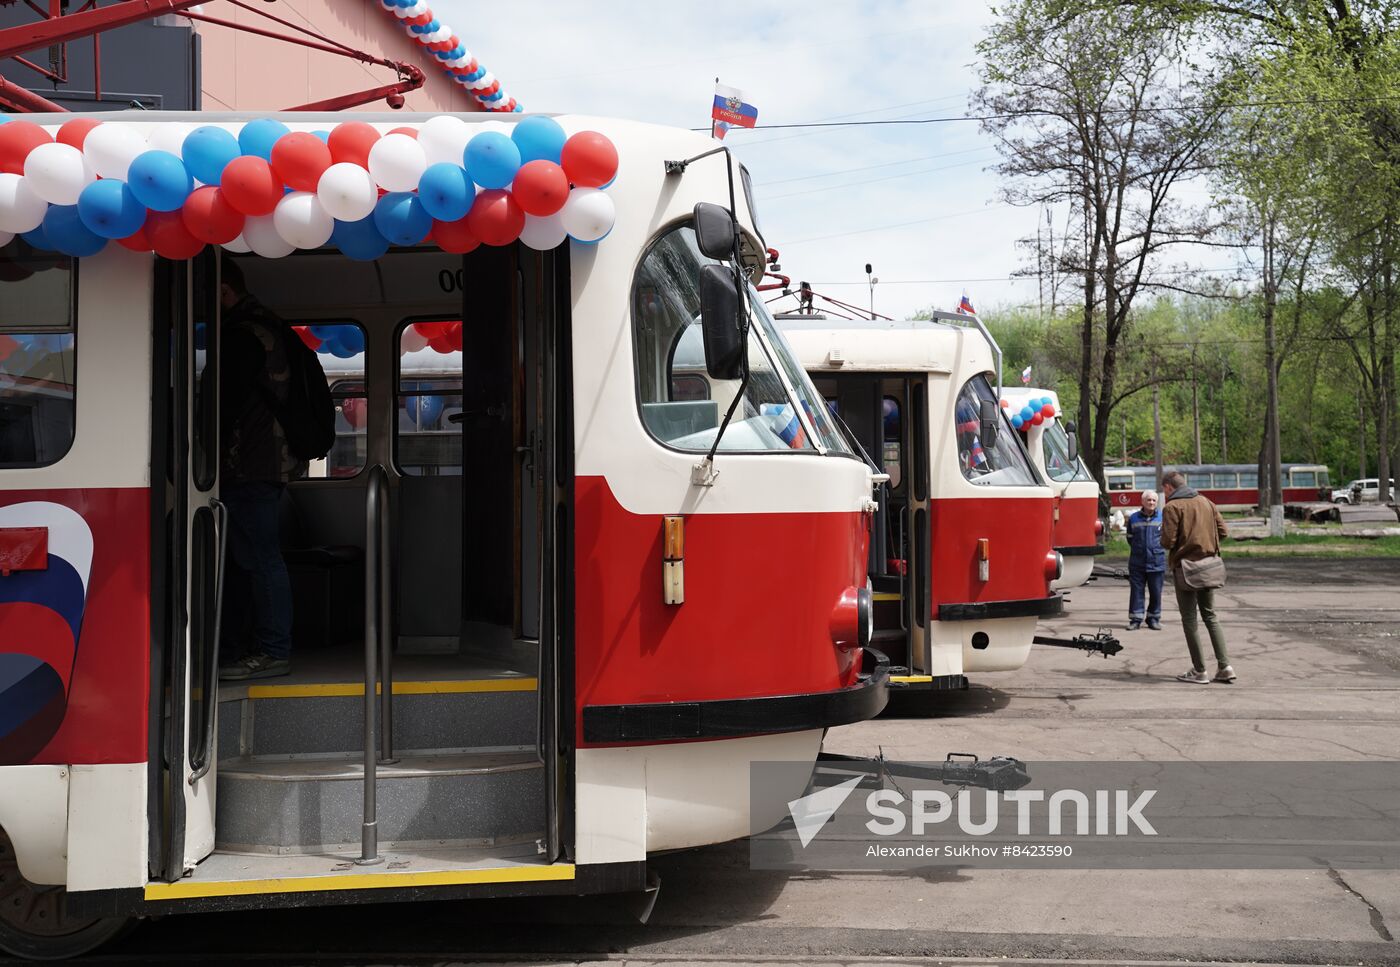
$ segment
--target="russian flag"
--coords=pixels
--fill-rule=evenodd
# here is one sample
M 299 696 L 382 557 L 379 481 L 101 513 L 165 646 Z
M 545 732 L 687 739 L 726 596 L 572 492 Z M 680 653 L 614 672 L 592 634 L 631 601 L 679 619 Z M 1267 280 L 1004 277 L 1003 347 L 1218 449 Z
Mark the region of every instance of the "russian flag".
M 0 577 L 0 764 L 26 763 L 48 743 L 63 721 L 84 611 L 93 551 L 93 537 L 85 520 L 74 509 L 51 502 L 35 501 L 0 507 L 0 527 L 46 528 L 47 532 L 47 561 L 43 570 L 16 570 Z
M 965 289 L 960 300 L 955 312 L 962 314 L 967 314 L 976 315 L 975 310 Z
M 717 83 L 712 110 L 712 119 L 717 122 L 723 122 L 732 127 L 754 128 L 756 124 L 758 113 L 755 107 L 745 102 L 742 91 Z

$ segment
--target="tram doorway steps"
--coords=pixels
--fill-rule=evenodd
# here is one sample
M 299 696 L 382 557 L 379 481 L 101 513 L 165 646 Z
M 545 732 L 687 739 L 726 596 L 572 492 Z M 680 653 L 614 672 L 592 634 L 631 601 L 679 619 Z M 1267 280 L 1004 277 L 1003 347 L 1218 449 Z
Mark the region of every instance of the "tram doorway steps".
M 489 846 L 532 843 L 543 834 L 544 770 L 533 750 L 411 755 L 377 767 L 379 845 L 386 850 L 455 846 Z M 223 851 L 301 854 L 344 852 L 358 849 L 363 797 L 363 766 L 359 753 L 325 757 L 240 757 L 219 763 L 215 846 Z

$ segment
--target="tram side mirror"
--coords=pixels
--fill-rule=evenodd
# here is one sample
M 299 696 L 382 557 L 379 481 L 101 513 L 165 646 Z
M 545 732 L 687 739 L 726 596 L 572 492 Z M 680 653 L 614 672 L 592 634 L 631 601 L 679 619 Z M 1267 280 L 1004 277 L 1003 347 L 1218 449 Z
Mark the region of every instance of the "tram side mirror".
M 701 319 L 706 368 L 709 376 L 715 379 L 732 380 L 742 378 L 744 341 L 740 317 L 739 294 L 733 270 L 716 264 L 707 264 L 701 269 L 700 282 Z
M 1065 428 L 1068 439 L 1068 456 L 1071 463 L 1078 461 L 1079 457 L 1079 447 L 1076 424 L 1072 421 L 1066 421 Z
M 1000 421 L 1000 410 L 998 405 L 994 400 L 982 399 L 980 403 L 980 439 L 984 449 L 991 449 L 996 445 Z
M 693 213 L 698 246 L 702 254 L 709 258 L 717 260 L 732 260 L 734 253 L 736 228 L 733 216 L 724 206 L 706 202 L 696 203 Z

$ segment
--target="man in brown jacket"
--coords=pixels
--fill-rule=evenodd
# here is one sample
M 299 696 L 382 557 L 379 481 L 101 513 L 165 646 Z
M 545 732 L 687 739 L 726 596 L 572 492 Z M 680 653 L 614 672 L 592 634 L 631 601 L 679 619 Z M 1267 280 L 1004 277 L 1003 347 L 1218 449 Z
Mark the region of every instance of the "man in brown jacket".
M 1192 662 L 1192 670 L 1179 676 L 1178 680 L 1200 684 L 1210 683 L 1198 635 L 1197 611 L 1207 628 L 1218 666 L 1213 682 L 1229 684 L 1236 681 L 1236 675 L 1229 663 L 1224 635 L 1214 609 L 1214 589 L 1193 589 L 1183 582 L 1180 561 L 1195 561 L 1220 554 L 1220 540 L 1227 535 L 1226 527 L 1215 505 L 1186 484 L 1185 476 L 1179 471 L 1170 471 L 1163 476 L 1163 491 L 1166 497 L 1161 530 L 1161 545 L 1168 553 L 1168 568 L 1172 575 L 1181 620 Z

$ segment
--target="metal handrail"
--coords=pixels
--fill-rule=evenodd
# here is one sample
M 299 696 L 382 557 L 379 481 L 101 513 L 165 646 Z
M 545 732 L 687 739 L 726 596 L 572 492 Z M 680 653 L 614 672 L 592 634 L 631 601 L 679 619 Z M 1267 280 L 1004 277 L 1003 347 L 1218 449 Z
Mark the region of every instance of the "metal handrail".
M 389 488 L 387 471 L 381 466 L 377 468 L 382 476 L 381 504 L 378 525 L 379 572 L 378 577 L 379 616 L 380 702 L 380 740 L 379 759 L 382 764 L 395 762 L 393 747 L 393 662 L 394 628 L 392 592 L 393 553 L 391 492 Z
M 369 472 L 366 499 L 365 558 L 364 734 L 362 852 L 356 863 L 370 866 L 384 861 L 378 854 L 376 789 L 377 779 L 376 704 L 378 656 L 381 623 L 380 596 L 382 546 L 381 529 L 387 484 L 387 474 L 382 466 L 376 465 Z
M 206 680 L 204 684 L 203 723 L 204 735 L 201 747 L 202 757 L 198 762 L 192 761 L 188 784 L 192 787 L 209 772 L 215 759 L 214 736 L 217 720 L 220 644 L 228 527 L 228 512 L 226 504 L 217 498 L 210 498 L 210 505 L 215 511 L 218 537 L 217 546 L 214 614 L 211 632 L 212 640 L 208 647 Z

